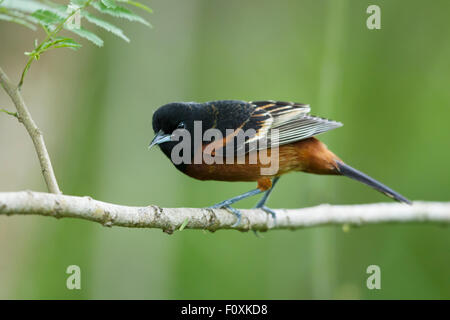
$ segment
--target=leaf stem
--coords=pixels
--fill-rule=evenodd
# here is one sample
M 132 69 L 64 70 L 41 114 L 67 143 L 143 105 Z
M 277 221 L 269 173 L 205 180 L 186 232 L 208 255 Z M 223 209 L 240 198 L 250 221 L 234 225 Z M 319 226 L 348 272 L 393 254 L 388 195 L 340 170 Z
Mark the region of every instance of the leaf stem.
M 2 112 L 11 116 L 18 118 L 18 116 L 17 112 L 11 112 L 5 109 L 1 108 L 0 107 L 0 112 Z

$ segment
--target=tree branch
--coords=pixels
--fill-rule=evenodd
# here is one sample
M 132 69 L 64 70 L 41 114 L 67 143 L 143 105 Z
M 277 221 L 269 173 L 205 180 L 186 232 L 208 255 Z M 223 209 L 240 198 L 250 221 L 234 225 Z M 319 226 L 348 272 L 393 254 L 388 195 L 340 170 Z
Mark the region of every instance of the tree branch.
M 17 110 L 17 114 L 19 121 L 23 123 L 31 138 L 35 147 L 38 157 L 43 175 L 49 192 L 57 194 L 61 193 L 56 179 L 48 152 L 41 132 L 32 118 L 30 113 L 21 95 L 18 87 L 11 82 L 4 71 L 0 68 L 0 83 L 12 100 Z
M 88 197 L 81 197 L 26 191 L 12 192 L 0 193 L 0 214 L 13 215 L 35 215 L 52 216 L 57 218 L 68 217 L 83 219 L 97 222 L 109 227 L 116 226 L 142 228 L 158 228 L 170 234 L 181 227 L 214 231 L 221 229 L 234 229 L 242 231 L 254 230 L 261 231 L 272 229 L 295 229 L 327 225 L 353 225 L 358 226 L 385 223 L 429 223 L 448 226 L 450 222 L 450 202 L 415 202 L 411 206 L 398 203 L 382 203 L 358 205 L 348 205 L 334 206 L 326 204 L 308 208 L 287 210 L 283 209 L 275 210 L 277 214 L 277 220 L 276 225 L 270 215 L 258 209 L 242 210 L 242 222 L 238 227 L 232 227 L 237 218 L 225 209 L 170 208 L 161 208 L 157 206 L 136 207 L 124 206 L 98 201 Z

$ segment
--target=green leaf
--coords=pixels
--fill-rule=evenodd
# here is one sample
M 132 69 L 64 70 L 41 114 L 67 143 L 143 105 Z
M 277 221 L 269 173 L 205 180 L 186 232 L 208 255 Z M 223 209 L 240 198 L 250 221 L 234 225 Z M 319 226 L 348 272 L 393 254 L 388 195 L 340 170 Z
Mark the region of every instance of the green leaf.
M 36 27 L 32 24 L 21 18 L 12 16 L 5 14 L 0 14 L 0 20 L 8 21 L 22 25 L 30 29 L 35 31 L 36 29 Z
M 128 42 L 130 41 L 128 37 L 126 37 L 121 29 L 112 24 L 101 19 L 96 16 L 86 12 L 84 12 L 83 15 L 88 21 L 110 32 Z
M 74 50 L 78 50 L 78 49 L 83 46 L 72 39 L 68 38 L 66 40 L 62 41 L 61 41 L 53 46 L 53 48 L 68 48 Z
M 72 3 L 79 6 L 79 7 L 83 7 L 86 3 L 89 0 L 71 0 L 71 4 Z
M 34 12 L 33 12 L 31 16 L 36 19 L 41 23 L 45 25 L 47 25 L 56 24 L 61 22 L 65 20 L 64 19 L 55 13 L 47 10 L 45 10 L 40 9 Z
M 144 10 L 148 12 L 149 13 L 153 13 L 152 9 L 145 5 L 139 2 L 130 0 L 116 0 L 119 2 L 123 2 L 132 5 L 136 7 Z
M 76 50 L 81 47 L 81 45 L 77 43 L 77 42 L 70 38 L 57 37 L 56 39 L 45 42 L 42 47 L 42 52 L 46 51 L 50 49 L 61 48 L 69 48 L 75 50 Z
M 40 9 L 43 10 L 47 10 L 50 8 L 49 7 L 37 1 L 33 0 L 5 0 L 2 2 L 2 6 L 7 8 L 12 9 L 18 10 L 24 12 L 31 13 Z
M 101 1 L 106 7 L 111 8 L 116 8 L 117 6 L 115 2 L 113 1 L 115 0 L 101 0 Z
M 116 6 L 115 8 L 110 8 L 106 7 L 103 3 L 99 2 L 94 2 L 92 5 L 94 8 L 103 13 L 119 18 L 123 18 L 127 19 L 131 21 L 136 21 L 148 26 L 151 24 L 141 17 L 137 15 L 128 9 L 120 6 Z
M 95 34 L 81 27 L 82 28 L 65 28 L 68 30 L 76 34 L 81 37 L 86 39 L 90 41 L 96 45 L 100 47 L 102 47 L 104 42 L 103 41 L 102 39 Z

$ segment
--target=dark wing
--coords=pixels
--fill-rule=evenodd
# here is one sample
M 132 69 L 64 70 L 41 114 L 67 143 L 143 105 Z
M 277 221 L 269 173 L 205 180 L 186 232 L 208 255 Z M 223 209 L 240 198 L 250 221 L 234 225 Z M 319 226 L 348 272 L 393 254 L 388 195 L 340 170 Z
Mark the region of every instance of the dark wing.
M 271 148 L 305 139 L 342 126 L 342 123 L 322 118 L 309 115 L 310 109 L 309 105 L 291 102 L 271 101 L 253 101 L 255 102 L 248 102 L 256 107 L 250 117 L 243 127 L 244 131 L 250 129 L 257 130 L 255 135 L 246 140 L 245 145 L 238 147 L 238 150 L 245 147 L 246 153 L 255 149 L 259 150 L 267 148 Z M 278 130 L 278 135 L 275 134 Z

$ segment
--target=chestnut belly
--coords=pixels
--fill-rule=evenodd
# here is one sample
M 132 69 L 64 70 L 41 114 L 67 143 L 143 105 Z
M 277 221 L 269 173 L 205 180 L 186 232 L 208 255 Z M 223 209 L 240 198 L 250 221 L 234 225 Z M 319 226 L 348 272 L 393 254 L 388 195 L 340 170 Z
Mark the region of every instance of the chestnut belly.
M 186 164 L 183 169 L 184 173 L 194 178 L 201 180 L 240 181 L 256 181 L 262 178 L 269 178 L 282 175 L 291 171 L 302 171 L 319 174 L 338 174 L 336 167 L 335 160 L 339 159 L 321 142 L 314 137 L 281 146 L 278 149 L 278 156 L 276 153 L 272 155 L 273 150 L 262 151 L 263 155 L 258 153 L 257 157 L 248 153 L 240 163 L 236 161 L 230 164 L 224 163 L 222 164 L 218 163 L 208 164 L 204 163 L 198 164 Z M 267 159 L 262 163 L 259 159 Z M 272 167 L 272 171 L 267 169 Z

